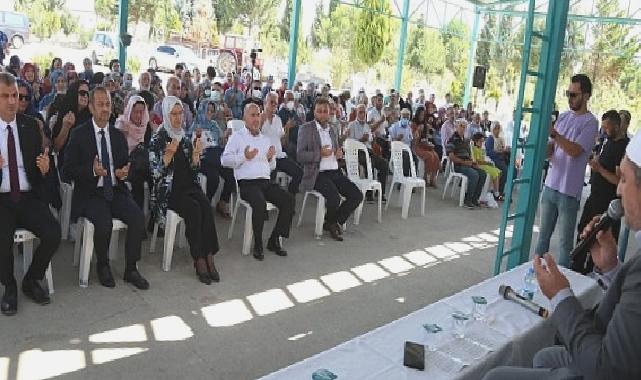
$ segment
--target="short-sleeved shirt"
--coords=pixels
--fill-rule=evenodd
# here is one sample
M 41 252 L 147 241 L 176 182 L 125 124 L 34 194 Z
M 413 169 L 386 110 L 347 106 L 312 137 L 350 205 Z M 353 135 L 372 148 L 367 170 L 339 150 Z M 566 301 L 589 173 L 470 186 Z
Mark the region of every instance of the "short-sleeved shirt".
M 407 145 L 411 147 L 412 138 L 413 140 L 412 131 L 409 122 L 402 125 L 400 121 L 395 123 L 390 129 L 389 132 L 391 140 L 396 141 L 401 134 L 403 136 L 401 141 Z
M 568 111 L 560 115 L 556 123 L 556 129 L 560 135 L 572 142 L 579 144 L 582 148 L 582 152 L 578 156 L 573 158 L 559 146 L 555 144 L 553 153 L 550 159 L 550 168 L 545 183 L 546 186 L 565 195 L 580 199 L 583 186 L 585 169 L 598 132 L 598 122 L 592 113 L 588 112 L 579 116 L 574 111 Z
M 356 120 L 348 124 L 349 137 L 360 141 L 364 135 L 368 135 L 368 139 L 365 144 L 369 147 L 371 147 L 372 136 L 371 129 L 368 124 L 364 122 L 362 123 Z
M 629 140 L 627 137 L 616 140 L 606 139 L 603 145 L 603 147 L 598 157 L 599 164 L 606 170 L 614 173 L 619 165 L 625 153 Z M 617 185 L 611 183 L 599 173 L 593 171 L 591 175 L 591 196 L 597 196 L 605 198 L 609 200 L 614 199 L 616 196 Z

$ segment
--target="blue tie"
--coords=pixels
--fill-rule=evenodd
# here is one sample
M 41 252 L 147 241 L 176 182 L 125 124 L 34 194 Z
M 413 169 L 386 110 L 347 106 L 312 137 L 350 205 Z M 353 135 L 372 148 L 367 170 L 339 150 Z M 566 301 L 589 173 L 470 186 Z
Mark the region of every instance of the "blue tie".
M 108 150 L 107 143 L 104 130 L 100 130 L 99 133 L 101 136 L 101 161 L 103 168 L 107 171 L 107 175 L 103 179 L 103 186 L 104 196 L 106 200 L 111 201 L 113 200 L 113 189 L 111 176 L 110 169 L 110 162 Z

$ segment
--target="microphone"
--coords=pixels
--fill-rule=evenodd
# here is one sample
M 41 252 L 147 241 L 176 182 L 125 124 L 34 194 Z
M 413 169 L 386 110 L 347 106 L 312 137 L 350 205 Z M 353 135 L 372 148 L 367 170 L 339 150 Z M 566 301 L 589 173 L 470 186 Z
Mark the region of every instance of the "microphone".
M 570 258 L 573 259 L 577 256 L 587 251 L 594 243 L 596 239 L 596 236 L 599 231 L 606 230 L 611 226 L 613 222 L 618 220 L 623 216 L 624 212 L 621 201 L 620 199 L 615 199 L 610 202 L 607 212 L 603 213 L 599 221 L 588 235 L 574 248 L 570 254 Z
M 538 315 L 544 318 L 547 318 L 549 314 L 548 310 L 538 305 L 526 298 L 520 295 L 513 290 L 510 286 L 506 285 L 500 285 L 499 289 L 499 293 L 504 299 L 512 301 L 516 303 Z

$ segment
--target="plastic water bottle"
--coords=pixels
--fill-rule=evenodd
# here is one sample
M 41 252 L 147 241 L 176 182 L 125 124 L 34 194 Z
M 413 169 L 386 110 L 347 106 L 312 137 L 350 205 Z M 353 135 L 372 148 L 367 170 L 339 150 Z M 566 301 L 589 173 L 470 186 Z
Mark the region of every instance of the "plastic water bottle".
M 526 272 L 524 278 L 524 282 L 523 287 L 521 292 L 524 297 L 530 300 L 532 300 L 537 288 L 536 274 L 535 273 L 534 268 L 530 267 Z

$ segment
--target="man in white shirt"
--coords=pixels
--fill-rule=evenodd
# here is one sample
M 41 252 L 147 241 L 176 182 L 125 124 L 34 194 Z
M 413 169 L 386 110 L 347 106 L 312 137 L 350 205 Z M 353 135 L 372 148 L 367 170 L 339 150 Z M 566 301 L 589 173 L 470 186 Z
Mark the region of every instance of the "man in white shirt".
M 446 111 L 446 119 L 441 128 L 440 135 L 441 133 L 441 140 L 443 144 L 447 144 L 450 139 L 455 131 L 454 121 L 455 119 L 455 112 L 452 107 L 448 107 Z
M 259 107 L 255 104 L 247 104 L 244 109 L 244 120 L 246 129 L 237 133 L 233 133 L 226 146 L 221 159 L 222 165 L 233 168 L 235 178 L 237 179 L 241 198 L 250 204 L 252 208 L 252 225 L 254 237 L 254 248 L 253 257 L 260 261 L 264 260 L 262 235 L 267 207 L 267 202 L 274 204 L 280 211 L 274 228 L 267 243 L 267 249 L 281 256 L 286 256 L 287 252 L 280 245 L 280 236 L 288 239 L 295 206 L 294 197 L 275 184 L 270 183 L 270 172 L 276 168 L 276 149 L 268 137 L 261 133 L 261 119 Z
M 400 141 L 411 148 L 411 143 L 413 139 L 412 130 L 410 124 L 410 111 L 404 108 L 401 112 L 401 119 L 391 127 L 389 131 L 391 141 Z M 403 169 L 404 175 L 409 176 L 410 174 L 410 156 L 405 152 L 403 152 Z M 412 158 L 414 161 L 415 165 L 418 165 L 417 157 L 412 153 Z
M 347 129 L 348 137 L 359 141 L 363 143 L 367 146 L 372 167 L 376 169 L 378 173 L 378 180 L 381 184 L 384 194 L 386 187 L 386 181 L 389 168 L 388 161 L 374 154 L 372 150 L 373 135 L 369 126 L 366 122 L 366 106 L 363 104 L 359 104 L 356 108 L 356 119 L 348 125 Z M 365 152 L 359 150 L 359 164 L 366 167 L 366 159 Z M 366 194 L 368 202 L 374 201 L 371 191 Z M 386 202 L 385 196 L 381 194 L 383 202 Z
M 330 107 L 328 99 L 321 97 L 316 100 L 314 108 L 315 120 L 305 124 L 300 128 L 297 150 L 298 161 L 303 165 L 304 175 L 300 185 L 301 191 L 310 191 L 315 190 L 322 194 L 326 201 L 326 211 L 324 229 L 329 231 L 332 238 L 338 241 L 343 241 L 341 226 L 362 201 L 363 197 L 359 188 L 344 175 L 339 169 L 337 160 L 343 158 L 343 153 L 338 143 L 338 136 L 335 135 L 328 122 L 329 118 Z M 346 199 L 341 204 L 341 195 Z
M 298 163 L 287 156 L 287 153 L 283 151 L 282 146 L 286 134 L 280 116 L 275 114 L 278 103 L 278 95 L 272 91 L 266 96 L 264 104 L 265 108 L 261 116 L 262 125 L 261 130 L 263 134 L 269 139 L 276 150 L 276 168 L 272 173 L 272 179 L 274 179 L 278 171 L 285 173 L 291 177 L 291 180 L 288 187 L 288 191 L 293 195 L 298 194 L 300 182 L 303 174 L 302 169 Z M 295 124 L 292 118 L 285 127 L 290 130 Z

